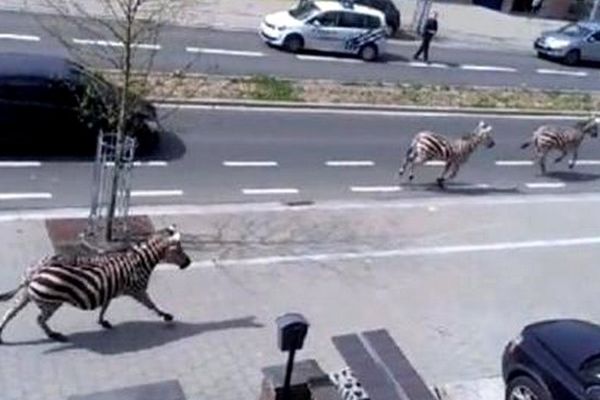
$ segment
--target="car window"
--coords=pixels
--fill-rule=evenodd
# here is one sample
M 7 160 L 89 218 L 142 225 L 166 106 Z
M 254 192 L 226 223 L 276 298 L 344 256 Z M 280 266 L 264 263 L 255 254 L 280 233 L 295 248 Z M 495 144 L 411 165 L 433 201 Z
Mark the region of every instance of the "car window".
M 583 363 L 581 367 L 581 371 L 587 380 L 590 380 L 600 382 L 600 355 L 596 355 L 589 358 Z
M 560 29 L 559 32 L 568 36 L 575 37 L 580 37 L 589 35 L 592 31 L 578 24 L 570 24 Z
M 320 9 L 311 1 L 301 1 L 297 7 L 290 10 L 289 13 L 291 16 L 299 20 L 304 20 L 316 14 Z
M 2 84 L 2 89 L 0 92 L 0 97 L 5 101 L 36 104 L 51 103 L 55 101 L 51 89 L 51 82 L 47 80 L 34 78 L 13 78 L 5 80 Z
M 337 12 L 327 12 L 322 14 L 317 18 L 317 19 L 321 25 L 321 26 L 328 27 L 334 27 L 338 25 L 338 21 L 339 13 Z
M 376 29 L 381 27 L 381 21 L 379 18 L 372 16 L 366 16 L 366 27 L 370 29 Z
M 364 28 L 366 25 L 366 16 L 361 14 L 349 12 L 342 12 L 340 16 L 339 26 L 345 28 Z
M 599 31 L 593 34 L 595 35 L 591 36 L 593 37 L 595 41 L 600 41 L 600 31 Z

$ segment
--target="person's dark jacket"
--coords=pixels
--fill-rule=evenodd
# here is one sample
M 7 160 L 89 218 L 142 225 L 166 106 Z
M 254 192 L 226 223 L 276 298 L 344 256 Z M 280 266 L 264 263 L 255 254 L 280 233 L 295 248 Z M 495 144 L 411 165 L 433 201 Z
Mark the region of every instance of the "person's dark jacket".
M 437 20 L 433 18 L 429 18 L 426 22 L 423 32 L 423 36 L 427 36 L 431 38 L 437 33 L 438 29 L 438 24 Z

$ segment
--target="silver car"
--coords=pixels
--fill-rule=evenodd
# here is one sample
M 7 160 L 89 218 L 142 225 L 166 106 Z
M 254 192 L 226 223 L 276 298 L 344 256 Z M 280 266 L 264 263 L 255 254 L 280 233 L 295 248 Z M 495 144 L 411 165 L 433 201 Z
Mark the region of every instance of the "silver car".
M 567 64 L 574 65 L 583 60 L 590 61 L 600 61 L 600 23 L 594 22 L 579 22 L 567 25 L 555 31 L 544 32 L 534 43 L 534 47 L 540 57 L 545 56 L 560 59 Z

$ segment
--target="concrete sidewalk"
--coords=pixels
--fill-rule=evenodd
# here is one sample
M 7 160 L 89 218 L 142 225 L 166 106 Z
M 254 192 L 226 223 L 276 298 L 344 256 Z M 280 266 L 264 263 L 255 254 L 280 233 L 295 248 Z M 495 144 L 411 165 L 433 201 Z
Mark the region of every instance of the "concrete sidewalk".
M 473 48 L 530 51 L 534 39 L 540 32 L 561 26 L 566 22 L 511 15 L 468 4 L 437 3 L 433 7 L 440 12 L 440 27 L 438 45 Z M 209 27 L 217 29 L 256 30 L 263 16 L 268 13 L 288 8 L 294 5 L 297 1 L 285 0 L 177 0 L 181 6 L 181 11 L 168 18 L 175 24 L 199 27 Z M 0 10 L 8 10 L 42 12 L 53 12 L 46 0 L 3 0 L 0 5 Z M 101 15 L 105 13 L 98 0 L 64 0 L 59 3 L 73 13 L 77 13 L 72 4 L 76 3 L 92 15 Z M 396 0 L 402 15 L 402 26 L 409 29 L 416 4 L 415 0 Z
M 556 239 L 596 236 L 600 217 L 586 210 L 598 208 L 600 196 L 526 197 L 487 198 L 465 197 L 413 201 L 372 201 L 352 203 L 325 203 L 312 207 L 294 207 L 272 204 L 195 207 L 140 208 L 135 211 L 149 216 L 155 228 L 177 223 L 184 235 L 184 245 L 195 263 L 186 271 L 161 266 L 153 277 L 150 292 L 158 304 L 175 315 L 178 322 L 170 327 L 128 299 L 114 302 L 106 317 L 117 325 L 113 331 L 103 331 L 95 324 L 96 314 L 63 307 L 51 321 L 51 326 L 69 336 L 70 344 L 49 343 L 35 323 L 36 310 L 30 306 L 3 332 L 6 345 L 0 346 L 0 384 L 3 400 L 56 400 L 83 394 L 169 380 L 177 380 L 189 400 L 257 399 L 262 367 L 283 362 L 284 358 L 276 349 L 274 318 L 286 311 L 302 311 L 312 324 L 306 346 L 298 358 L 315 358 L 327 372 L 340 370 L 344 363 L 330 341 L 333 335 L 386 327 L 428 384 L 439 388 L 449 400 L 493 400 L 502 398 L 502 383 L 497 378 L 502 349 L 524 324 L 540 319 L 570 317 L 600 320 L 597 304 L 597 261 L 600 249 L 597 245 L 552 245 Z M 24 267 L 52 251 L 45 220 L 86 215 L 85 210 L 64 212 L 40 211 L 16 215 L 0 213 L 0 292 L 14 287 Z M 506 243 L 506 247 L 485 247 L 494 243 Z M 545 282 L 531 291 L 531 282 Z M 542 247 L 527 247 L 530 240 Z

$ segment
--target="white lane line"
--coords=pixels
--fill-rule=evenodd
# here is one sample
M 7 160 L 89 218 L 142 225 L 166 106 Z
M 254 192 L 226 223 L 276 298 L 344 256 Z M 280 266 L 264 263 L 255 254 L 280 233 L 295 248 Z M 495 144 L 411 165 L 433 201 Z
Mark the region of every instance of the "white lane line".
M 165 161 L 134 161 L 133 165 L 135 166 L 133 167 L 167 167 L 169 162 Z M 114 166 L 114 162 L 107 162 L 106 165 L 110 166 Z
M 427 166 L 432 166 L 436 167 L 441 166 L 445 166 L 446 164 L 446 162 L 444 161 L 435 160 L 433 161 L 429 161 L 424 164 Z
M 463 70 L 471 71 L 492 72 L 517 72 L 517 69 L 510 67 L 497 66 L 479 65 L 460 65 L 459 68 Z
M 556 182 L 543 182 L 541 183 L 527 183 L 524 185 L 528 188 L 533 189 L 558 189 L 566 187 L 566 183 Z
M 43 200 L 52 199 L 52 193 L 36 192 L 38 193 L 0 193 L 0 201 L 5 200 Z
M 300 55 L 296 55 L 296 58 L 300 60 L 307 61 L 327 61 L 332 62 L 355 63 L 364 63 L 364 61 L 358 59 L 346 58 L 332 57 L 322 56 Z
M 181 190 L 134 190 L 130 192 L 132 197 L 176 197 L 183 196 L 184 192 Z
M 359 193 L 385 193 L 398 192 L 402 190 L 400 186 L 353 186 L 349 188 L 352 192 Z
M 399 62 L 396 64 L 402 64 L 406 65 L 407 63 L 410 67 L 423 68 L 432 68 L 445 69 L 449 68 L 449 65 L 440 63 L 429 63 L 414 61 L 406 63 L 404 62 Z
M 231 167 L 276 167 L 278 166 L 278 162 L 274 161 L 224 161 L 222 166 Z
M 449 190 L 454 189 L 467 190 L 471 190 L 490 189 L 492 185 L 486 184 L 456 184 L 448 187 Z
M 38 36 L 30 35 L 15 34 L 9 33 L 0 33 L 0 40 L 18 40 L 23 41 L 38 42 L 42 39 Z
M 190 53 L 202 53 L 206 54 L 227 55 L 233 56 L 252 57 L 263 57 L 266 55 L 262 52 L 248 51 L 236 50 L 232 50 L 213 48 L 186 47 L 186 51 Z
M 331 167 L 371 167 L 375 165 L 376 164 L 372 161 L 368 160 L 334 160 L 330 161 L 326 161 L 325 165 Z
M 297 114 L 317 114 L 348 115 L 353 116 L 362 115 L 400 117 L 443 118 L 464 118 L 468 119 L 481 118 L 489 118 L 513 120 L 556 121 L 580 121 L 582 117 L 571 115 L 510 114 L 496 113 L 492 112 L 478 113 L 438 111 L 381 110 L 341 109 L 334 106 L 330 108 L 290 107 L 264 106 L 266 107 L 250 107 L 242 105 L 195 104 L 165 103 L 154 102 L 158 108 L 166 109 L 216 111 L 225 112 L 268 113 Z
M 587 237 L 541 240 L 489 243 L 462 245 L 415 247 L 376 251 L 360 252 L 325 253 L 275 256 L 255 258 L 213 260 L 192 263 L 191 267 L 198 268 L 214 267 L 215 263 L 221 266 L 256 266 L 289 263 L 314 262 L 327 262 L 348 260 L 377 259 L 398 257 L 425 256 L 439 256 L 457 254 L 525 250 L 544 248 L 591 246 L 600 245 L 600 237 Z
M 577 76 L 578 77 L 583 77 L 588 76 L 588 73 L 583 71 L 570 71 L 564 70 L 544 69 L 538 69 L 535 71 L 539 74 L 552 75 Z
M 534 162 L 530 160 L 499 160 L 494 163 L 498 166 L 530 166 L 534 165 Z
M 107 47 L 125 47 L 123 42 L 104 40 L 82 39 L 74 38 L 73 41 L 76 44 L 83 45 L 87 45 Z M 160 50 L 162 45 L 156 44 L 135 43 L 131 45 L 133 48 L 137 48 L 149 50 Z
M 262 189 L 250 188 L 244 188 L 241 192 L 245 195 L 266 195 L 289 194 L 298 194 L 300 190 L 293 188 L 266 188 Z
M 42 163 L 38 161 L 0 161 L 0 168 L 22 168 L 41 167 Z
M 600 160 L 577 160 L 576 165 L 596 166 L 600 165 Z

